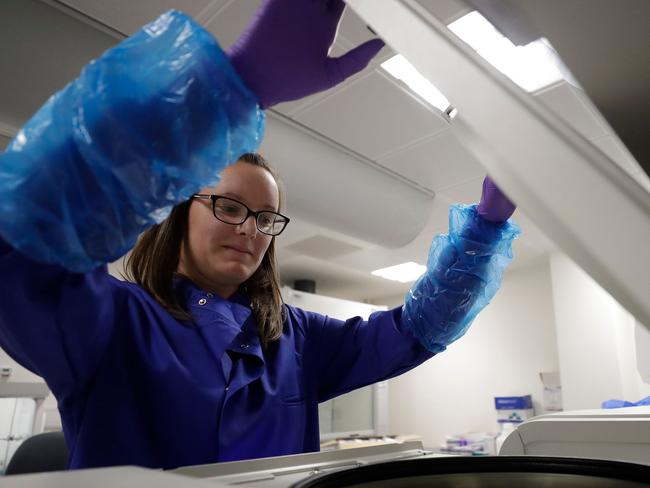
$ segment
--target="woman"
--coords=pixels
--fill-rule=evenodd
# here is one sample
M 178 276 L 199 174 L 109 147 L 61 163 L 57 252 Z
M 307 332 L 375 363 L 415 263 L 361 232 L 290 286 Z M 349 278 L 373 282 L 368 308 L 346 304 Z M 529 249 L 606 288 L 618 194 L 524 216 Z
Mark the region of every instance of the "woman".
M 334 83 L 323 65 L 342 11 L 342 2 L 295 2 L 265 2 L 245 35 L 226 58 L 206 32 L 179 13 L 169 13 L 86 68 L 81 78 L 51 99 L 23 129 L 0 160 L 0 276 L 0 344 L 17 361 L 46 380 L 57 399 L 69 448 L 71 468 L 129 464 L 162 468 L 318 450 L 318 402 L 405 371 L 427 359 L 461 335 L 497 287 L 499 275 L 516 231 L 505 221 L 515 209 L 497 189 L 485 186 L 480 207 L 455 208 L 450 236 L 438 236 L 432 248 L 427 272 L 413 287 L 403 308 L 342 322 L 280 304 L 272 242 L 289 220 L 280 213 L 281 196 L 273 174 L 260 156 L 247 153 L 229 167 L 233 153 L 259 140 L 264 115 L 257 109 L 322 89 Z M 297 40 L 311 48 L 291 65 L 304 75 L 301 81 L 283 70 L 258 71 L 271 58 L 267 49 L 280 27 L 288 44 L 273 52 L 279 55 Z M 128 263 L 135 283 L 118 281 L 107 274 L 105 264 L 131 247 L 137 234 L 147 228 Z M 347 60 L 347 73 L 363 68 L 377 48 L 376 44 Z

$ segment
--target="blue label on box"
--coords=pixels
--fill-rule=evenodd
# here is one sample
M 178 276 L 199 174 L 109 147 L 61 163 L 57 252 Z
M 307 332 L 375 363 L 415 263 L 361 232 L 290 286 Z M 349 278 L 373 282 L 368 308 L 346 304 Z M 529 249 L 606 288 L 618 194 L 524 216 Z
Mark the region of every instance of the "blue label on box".
M 526 396 L 504 397 L 495 397 L 495 407 L 497 410 L 510 409 L 508 410 L 521 409 L 532 409 L 532 395 L 526 395 Z

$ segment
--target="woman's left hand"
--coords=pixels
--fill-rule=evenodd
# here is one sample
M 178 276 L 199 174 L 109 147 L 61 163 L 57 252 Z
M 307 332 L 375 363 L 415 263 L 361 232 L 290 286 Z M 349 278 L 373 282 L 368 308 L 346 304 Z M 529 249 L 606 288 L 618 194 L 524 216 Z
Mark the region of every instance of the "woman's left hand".
M 483 218 L 489 221 L 497 223 L 504 222 L 510 218 L 515 211 L 516 207 L 500 189 L 496 185 L 489 176 L 486 176 L 483 183 L 481 199 L 476 212 Z

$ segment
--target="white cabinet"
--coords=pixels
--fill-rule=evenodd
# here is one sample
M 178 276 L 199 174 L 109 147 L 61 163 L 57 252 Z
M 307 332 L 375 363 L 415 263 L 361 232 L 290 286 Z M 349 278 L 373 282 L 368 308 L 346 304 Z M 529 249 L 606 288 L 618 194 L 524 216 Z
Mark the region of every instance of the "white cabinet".
M 32 434 L 35 413 L 36 411 L 36 401 L 32 398 L 0 398 L 0 471 L 4 471 L 9 461 L 20 444 L 28 437 Z

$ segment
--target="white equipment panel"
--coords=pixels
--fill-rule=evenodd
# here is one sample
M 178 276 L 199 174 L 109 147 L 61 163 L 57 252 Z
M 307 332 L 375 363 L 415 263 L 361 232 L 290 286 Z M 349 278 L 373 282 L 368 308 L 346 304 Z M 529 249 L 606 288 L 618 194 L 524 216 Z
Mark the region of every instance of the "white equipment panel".
M 505 439 L 499 454 L 504 455 L 564 456 L 603 459 L 632 462 L 643 464 L 650 464 L 650 406 L 613 409 L 562 412 L 536 417 L 521 424 Z
M 458 109 L 458 116 L 451 122 L 451 127 L 463 144 L 470 149 L 504 191 L 574 260 L 646 326 L 650 326 L 650 261 L 647 256 L 647 247 L 650 240 L 650 193 L 592 144 L 481 58 L 414 0 L 349 0 L 348 4 L 396 51 L 403 55 L 450 100 L 452 106 Z

